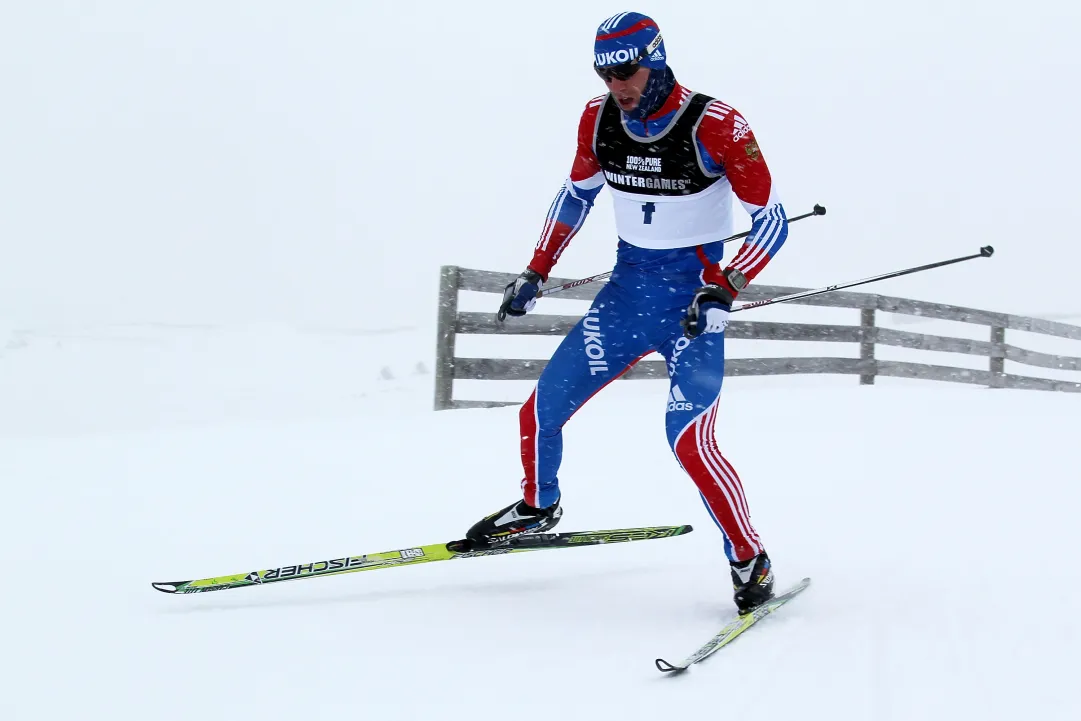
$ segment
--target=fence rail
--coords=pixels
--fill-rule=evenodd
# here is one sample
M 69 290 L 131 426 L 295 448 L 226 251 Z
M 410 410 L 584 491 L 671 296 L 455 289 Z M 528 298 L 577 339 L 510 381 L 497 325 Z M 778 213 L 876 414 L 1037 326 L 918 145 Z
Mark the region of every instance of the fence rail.
M 799 305 L 859 309 L 859 325 L 732 321 L 726 332 L 727 339 L 821 342 L 859 344 L 860 358 L 814 357 L 726 359 L 725 376 L 824 374 L 858 375 L 862 385 L 872 385 L 877 376 L 923 379 L 1004 388 L 1081 392 L 1081 383 L 1009 374 L 1005 373 L 1005 361 L 1042 368 L 1081 372 L 1081 357 L 1063 356 L 1028 350 L 1006 343 L 1006 330 L 1022 331 L 1081 341 L 1081 327 L 1054 321 L 867 293 L 838 292 L 793 301 Z M 444 266 L 441 270 L 437 340 L 435 394 L 435 409 L 491 407 L 514 404 L 500 401 L 465 401 L 452 398 L 455 379 L 484 380 L 536 380 L 548 361 L 532 359 L 462 358 L 454 355 L 457 334 L 548 336 L 564 336 L 578 323 L 580 316 L 532 314 L 499 324 L 492 313 L 458 312 L 458 295 L 461 290 L 502 294 L 504 286 L 515 279 L 516 274 Z M 984 341 L 896 330 L 875 325 L 876 313 L 881 312 L 988 326 L 990 336 Z M 987 357 L 987 370 L 875 359 L 876 345 Z M 664 361 L 642 361 L 622 377 L 629 379 L 667 379 Z M 740 301 L 753 301 L 799 292 L 801 288 L 760 285 L 750 287 L 740 295 Z M 596 283 L 563 291 L 561 298 L 592 300 L 600 289 Z M 550 278 L 550 285 L 566 284 L 570 279 Z

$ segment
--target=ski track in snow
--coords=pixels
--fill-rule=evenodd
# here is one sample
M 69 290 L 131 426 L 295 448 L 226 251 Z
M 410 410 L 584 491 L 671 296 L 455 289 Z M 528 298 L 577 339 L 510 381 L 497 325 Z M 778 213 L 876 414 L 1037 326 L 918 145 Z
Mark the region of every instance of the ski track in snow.
M 149 582 L 230 573 L 448 540 L 518 493 L 517 408 L 431 413 L 431 375 L 410 373 L 428 360 L 429 332 L 396 332 L 394 362 L 387 361 L 377 337 L 308 335 L 282 326 L 226 329 L 152 329 L 35 340 L 0 359 L 0 475 L 6 482 L 3 566 L 10 579 L 0 600 L 7 665 L 0 717 L 10 719 L 300 718 L 457 719 L 549 698 L 556 718 L 756 717 L 830 719 L 1077 718 L 1079 707 L 1071 686 L 1079 629 L 1077 477 L 1073 464 L 1078 397 L 900 381 L 862 389 L 851 379 L 735 379 L 726 386 L 718 440 L 744 480 L 753 517 L 770 550 L 782 587 L 808 574 L 815 582 L 803 596 L 682 678 L 664 678 L 652 667 L 655 656 L 683 658 L 715 632 L 733 613 L 720 536 L 668 450 L 663 431 L 664 382 L 620 382 L 593 400 L 567 425 L 563 483 L 566 511 L 561 531 L 692 522 L 697 531 L 685 537 L 615 546 L 462 561 L 176 598 L 152 591 Z

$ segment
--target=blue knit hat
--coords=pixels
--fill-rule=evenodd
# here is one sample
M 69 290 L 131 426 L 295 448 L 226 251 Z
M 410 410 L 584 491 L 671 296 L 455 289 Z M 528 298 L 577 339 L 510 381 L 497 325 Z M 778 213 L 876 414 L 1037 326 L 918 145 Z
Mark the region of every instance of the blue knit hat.
M 600 68 L 632 62 L 640 56 L 639 64 L 650 69 L 663 70 L 666 66 L 666 55 L 665 48 L 658 25 L 648 16 L 635 12 L 623 12 L 608 18 L 598 27 L 594 49 L 595 56 L 594 61 L 595 65 Z

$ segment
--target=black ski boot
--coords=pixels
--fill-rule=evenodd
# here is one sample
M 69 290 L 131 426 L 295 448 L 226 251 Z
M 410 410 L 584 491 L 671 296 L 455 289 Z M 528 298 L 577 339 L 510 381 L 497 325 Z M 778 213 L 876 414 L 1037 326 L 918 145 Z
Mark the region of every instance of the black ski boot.
M 518 501 L 484 518 L 472 526 L 466 534 L 466 538 L 474 547 L 489 546 L 523 534 L 547 531 L 553 528 L 560 521 L 562 510 L 558 499 L 553 505 L 543 509 L 536 509 L 522 501 Z
M 746 562 L 731 562 L 731 573 L 734 589 L 734 600 L 741 615 L 751 612 L 760 605 L 773 597 L 774 577 L 771 568 L 771 564 L 767 554 L 763 552 Z

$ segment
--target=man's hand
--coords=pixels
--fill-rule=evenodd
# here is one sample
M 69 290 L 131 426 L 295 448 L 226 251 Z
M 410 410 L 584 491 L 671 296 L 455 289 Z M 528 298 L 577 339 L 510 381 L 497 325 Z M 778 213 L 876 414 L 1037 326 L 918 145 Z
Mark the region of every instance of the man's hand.
M 505 287 L 502 303 L 497 314 L 497 319 L 502 322 L 507 315 L 516 316 L 522 316 L 535 307 L 537 297 L 543 283 L 540 275 L 528 267 L 517 279 Z
M 684 335 L 690 338 L 694 338 L 703 333 L 723 333 L 727 326 L 729 314 L 734 298 L 728 290 L 718 285 L 707 285 L 697 290 L 684 318 L 681 323 L 684 329 Z

